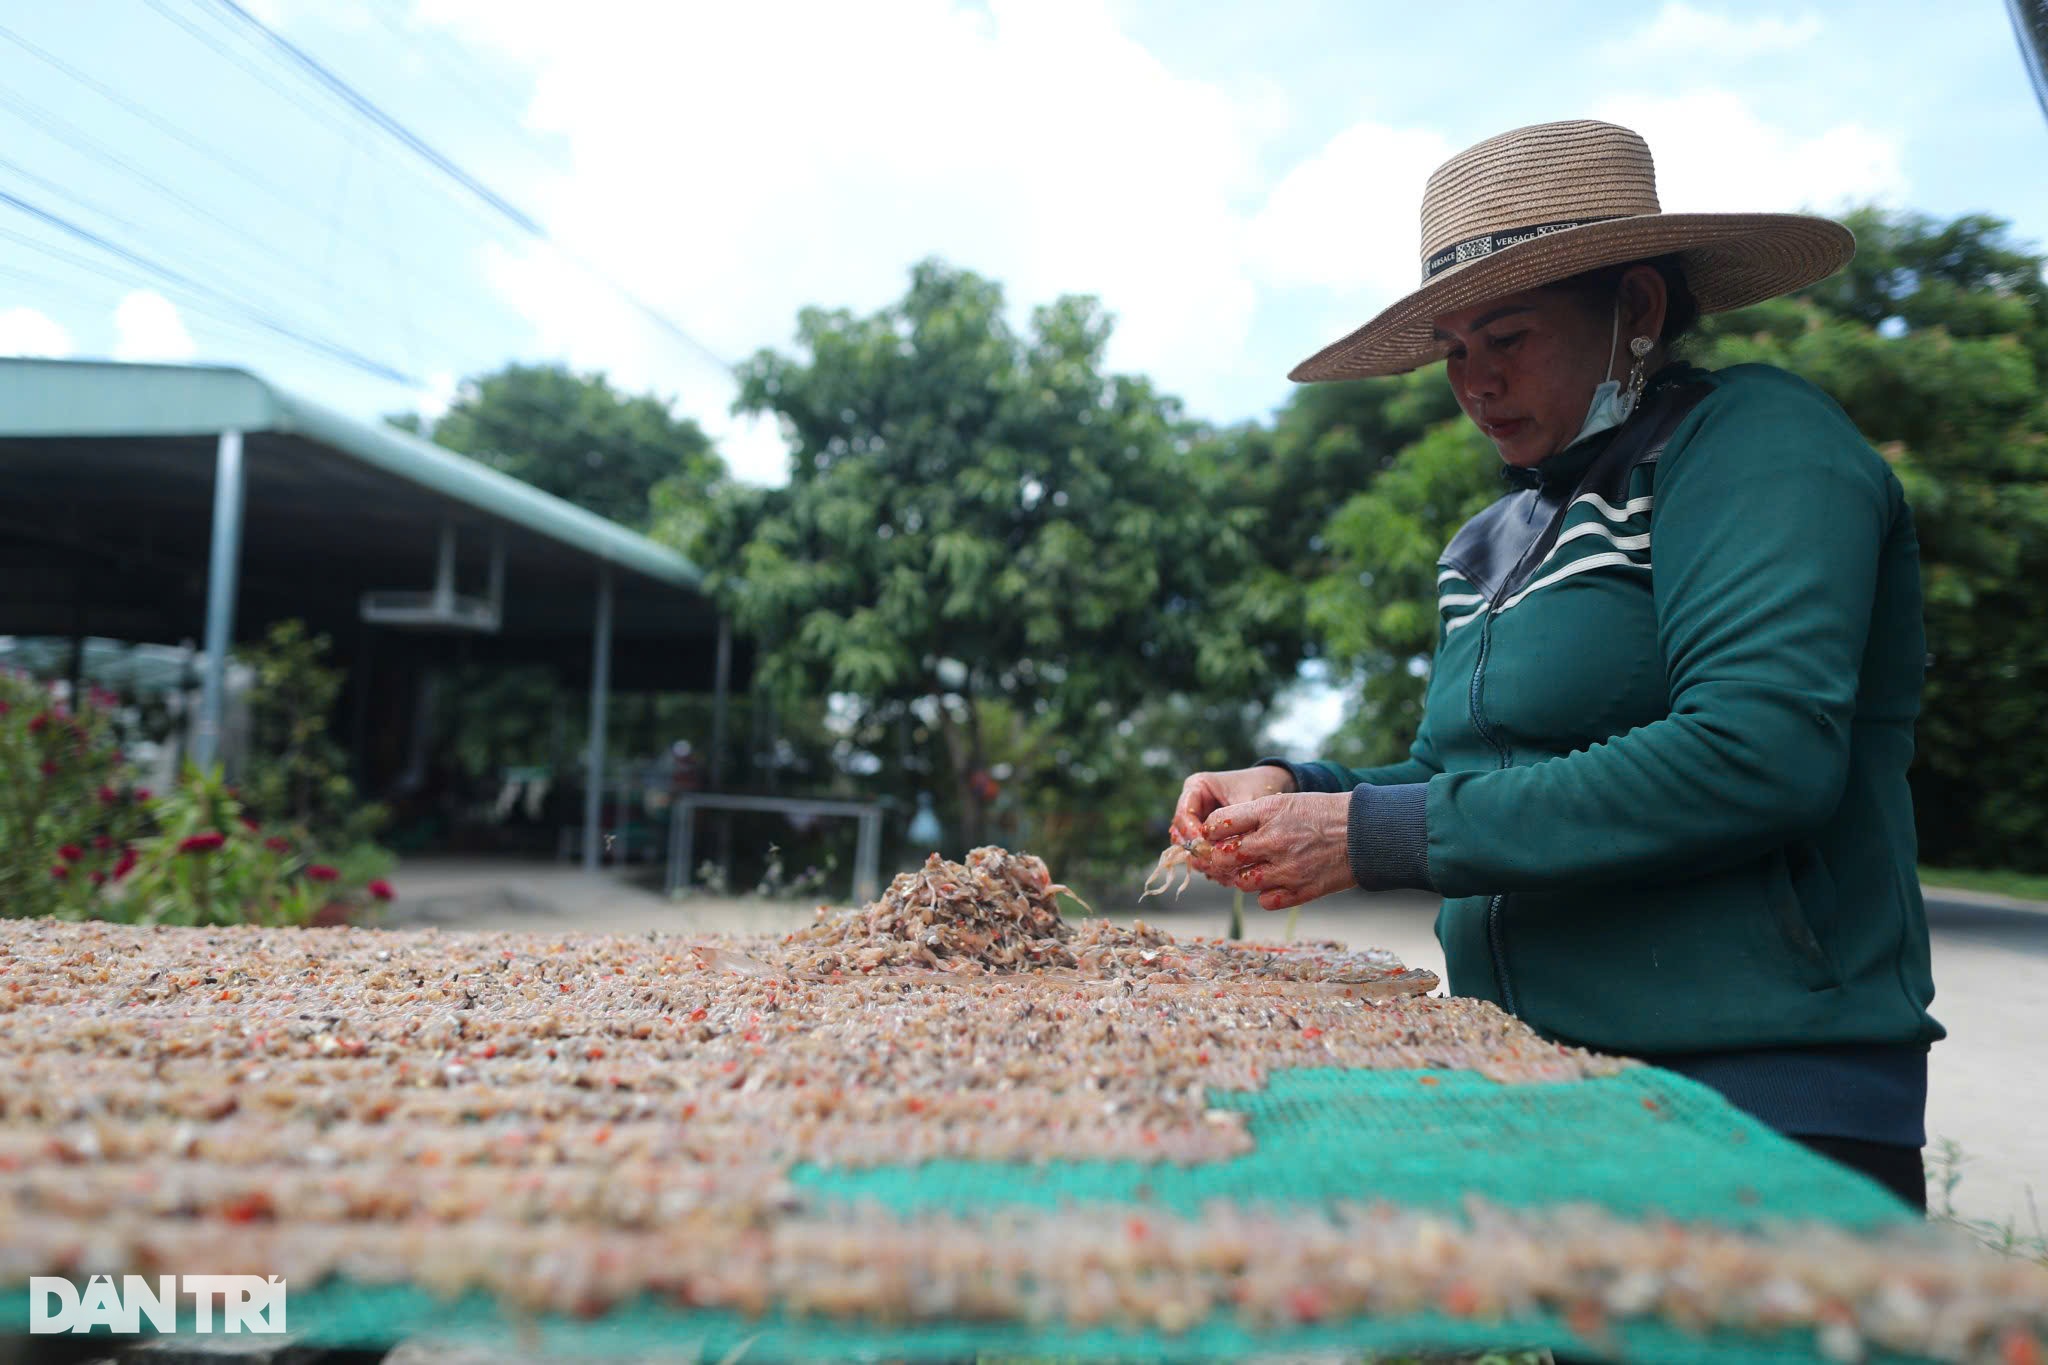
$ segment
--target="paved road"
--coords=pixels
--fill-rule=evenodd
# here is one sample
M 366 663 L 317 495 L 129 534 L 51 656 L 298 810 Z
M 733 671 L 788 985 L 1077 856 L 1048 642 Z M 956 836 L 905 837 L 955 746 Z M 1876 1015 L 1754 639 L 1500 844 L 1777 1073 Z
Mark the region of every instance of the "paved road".
M 1966 1216 L 2031 1227 L 2029 1189 L 2042 1201 L 2042 1222 L 2048 1223 L 2048 941 L 2048 912 L 1932 891 L 1928 898 L 1937 993 L 1933 1010 L 1950 1034 L 1932 1053 L 1928 1125 L 1932 1142 L 1948 1137 L 1960 1145 L 1965 1158 L 1954 1207 Z M 561 869 L 501 863 L 418 863 L 401 869 L 397 882 L 402 904 L 433 922 L 464 928 L 527 928 L 556 924 L 609 932 L 682 931 L 705 933 L 787 930 L 811 919 L 810 909 L 698 898 L 674 905 L 651 892 Z M 1418 895 L 1353 893 L 1303 909 L 1296 936 L 1389 948 L 1411 964 L 1444 974 L 1442 953 L 1433 935 L 1434 899 Z M 1096 906 L 1116 920 L 1142 916 L 1178 933 L 1223 933 L 1230 899 L 1220 888 L 1196 882 L 1181 899 Z M 1248 937 L 1279 939 L 1287 916 L 1268 915 L 1251 905 Z

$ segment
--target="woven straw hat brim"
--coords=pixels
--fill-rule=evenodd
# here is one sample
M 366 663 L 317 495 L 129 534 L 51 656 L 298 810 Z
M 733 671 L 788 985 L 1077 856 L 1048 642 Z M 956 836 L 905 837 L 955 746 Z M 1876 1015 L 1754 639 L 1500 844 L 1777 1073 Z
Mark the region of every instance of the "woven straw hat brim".
M 1589 270 L 1671 254 L 1679 255 L 1701 314 L 1729 311 L 1788 293 L 1832 275 L 1854 255 L 1855 241 L 1850 229 L 1828 219 L 1792 214 L 1655 214 L 1615 219 L 1561 231 L 1501 250 L 1450 270 L 1383 310 L 1369 322 L 1295 367 L 1288 377 L 1298 383 L 1353 379 L 1404 373 L 1441 359 L 1441 347 L 1433 338 L 1434 319 L 1498 297 L 1552 284 Z

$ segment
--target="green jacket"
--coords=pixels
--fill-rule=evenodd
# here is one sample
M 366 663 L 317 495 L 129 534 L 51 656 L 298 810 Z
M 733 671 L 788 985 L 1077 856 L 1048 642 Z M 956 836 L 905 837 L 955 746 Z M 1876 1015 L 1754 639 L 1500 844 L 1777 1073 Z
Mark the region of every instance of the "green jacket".
M 1747 364 L 1719 372 L 1667 369 L 1630 423 L 1552 458 L 1459 533 L 1439 564 L 1440 635 L 1420 729 L 1407 762 L 1361 771 L 1326 763 L 1290 765 L 1304 790 L 1353 790 L 1350 859 L 1363 887 L 1426 887 L 1447 896 L 1436 922 L 1454 993 L 1493 999 L 1554 1038 L 1637 1055 L 1841 1043 L 1925 1044 L 1939 1038 L 1907 778 L 1925 663 L 1917 540 L 1900 483 L 1836 404 L 1812 386 L 1775 368 Z

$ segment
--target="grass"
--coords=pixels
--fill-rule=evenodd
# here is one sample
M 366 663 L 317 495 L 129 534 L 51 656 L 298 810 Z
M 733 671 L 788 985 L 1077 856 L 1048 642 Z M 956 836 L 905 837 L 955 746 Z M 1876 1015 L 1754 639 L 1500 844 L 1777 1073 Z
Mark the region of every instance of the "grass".
M 1923 886 L 1942 887 L 2004 895 L 2024 899 L 2048 901 L 2048 874 L 2033 874 L 2013 871 L 1939 868 L 1922 866 L 1918 871 Z
M 2010 1217 L 2002 1223 L 1963 1217 L 1954 1210 L 1953 1197 L 1969 1161 L 1959 1144 L 1950 1138 L 1937 1141 L 1926 1161 L 1930 1190 L 1929 1218 L 1957 1227 L 1993 1251 L 2048 1268 L 2048 1241 L 2031 1188 L 2027 1190 L 2029 1227 L 2023 1227 L 2017 1217 Z

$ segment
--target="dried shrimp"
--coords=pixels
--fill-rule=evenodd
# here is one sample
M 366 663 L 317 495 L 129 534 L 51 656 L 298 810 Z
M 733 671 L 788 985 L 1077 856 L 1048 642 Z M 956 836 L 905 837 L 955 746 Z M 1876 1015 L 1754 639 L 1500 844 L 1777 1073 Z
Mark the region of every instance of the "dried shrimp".
M 1057 886 L 1040 860 L 979 848 L 962 865 L 934 858 L 868 907 L 778 938 L 157 927 L 0 920 L 0 1280 L 194 1264 L 315 1282 L 330 1272 L 455 1292 L 475 1286 L 532 1308 L 591 1313 L 651 1290 L 703 1307 L 920 1318 L 989 1317 L 1188 1329 L 1221 1308 L 1273 1325 L 1433 1309 L 1477 1317 L 1547 1309 L 1595 1326 L 1652 1314 L 1687 1325 L 1783 1326 L 1956 1359 L 1990 1355 L 2048 1325 L 2048 1273 L 1989 1260 L 1933 1233 L 1864 1238 L 1812 1227 L 1770 1237 L 1634 1224 L 1578 1209 L 1513 1214 L 1474 1205 L 1464 1221 L 1360 1204 L 1310 1214 L 1218 1206 L 1193 1215 L 1006 1211 L 1000 1236 L 964 1217 L 908 1217 L 829 1205 L 790 1180 L 797 1165 L 862 1167 L 931 1159 L 1218 1161 L 1251 1150 L 1242 1114 L 1214 1101 L 1292 1066 L 1459 1069 L 1529 1085 L 1611 1074 L 1633 1063 L 1552 1045 L 1488 1003 L 1430 997 L 1434 976 L 1338 943 L 1259 946 L 1060 917 Z

